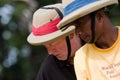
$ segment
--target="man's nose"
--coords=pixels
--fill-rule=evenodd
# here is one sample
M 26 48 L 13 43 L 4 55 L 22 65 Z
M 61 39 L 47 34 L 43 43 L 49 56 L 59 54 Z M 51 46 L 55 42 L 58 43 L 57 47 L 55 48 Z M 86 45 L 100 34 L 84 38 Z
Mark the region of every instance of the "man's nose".
M 53 53 L 54 46 L 50 44 L 46 46 L 48 53 L 48 54 L 52 55 L 50 54 L 54 54 Z

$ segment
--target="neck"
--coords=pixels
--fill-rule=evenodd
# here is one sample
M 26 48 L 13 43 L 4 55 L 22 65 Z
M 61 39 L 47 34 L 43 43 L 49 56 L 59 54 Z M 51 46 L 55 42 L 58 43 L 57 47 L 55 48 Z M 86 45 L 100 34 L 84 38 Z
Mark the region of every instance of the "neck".
M 70 57 L 68 61 L 70 64 L 73 64 L 73 61 L 74 57 Z
M 106 30 L 108 31 L 103 31 L 103 33 L 101 37 L 99 37 L 99 40 L 98 38 L 97 42 L 95 42 L 95 45 L 100 48 L 105 49 L 110 47 L 114 44 L 117 39 L 118 35 L 118 29 L 116 27 L 112 26 L 110 27 L 109 27 L 105 29 L 102 30 Z

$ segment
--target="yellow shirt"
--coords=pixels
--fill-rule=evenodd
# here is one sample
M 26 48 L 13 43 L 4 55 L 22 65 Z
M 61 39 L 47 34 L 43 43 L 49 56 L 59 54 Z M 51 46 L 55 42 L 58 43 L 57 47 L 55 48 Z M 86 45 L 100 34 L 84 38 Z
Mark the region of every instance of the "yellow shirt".
M 74 60 L 74 65 L 77 78 L 77 80 L 120 80 L 120 28 L 117 29 L 119 29 L 118 36 L 117 40 L 116 41 L 110 48 L 106 49 L 102 49 L 98 48 L 93 44 L 87 44 L 85 45 L 76 52 Z

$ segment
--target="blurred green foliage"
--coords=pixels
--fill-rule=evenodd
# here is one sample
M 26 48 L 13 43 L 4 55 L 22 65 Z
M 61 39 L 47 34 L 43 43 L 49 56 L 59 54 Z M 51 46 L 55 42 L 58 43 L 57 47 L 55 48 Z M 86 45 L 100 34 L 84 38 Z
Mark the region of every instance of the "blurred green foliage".
M 0 0 L 0 80 L 35 80 L 36 75 L 40 67 L 40 65 L 44 59 L 47 55 L 47 51 L 45 47 L 43 46 L 33 46 L 29 45 L 26 39 L 30 32 L 29 27 L 31 25 L 32 19 L 32 15 L 34 11 L 43 6 L 48 4 L 52 4 L 58 2 L 62 2 L 59 0 Z M 120 6 L 118 6 L 111 10 L 111 18 L 114 25 L 120 25 Z
M 35 80 L 36 75 L 39 69 L 40 65 L 44 58 L 47 54 L 47 51 L 45 47 L 43 46 L 33 46 L 29 45 L 27 41 L 26 42 L 27 36 L 28 36 L 30 32 L 29 27 L 32 21 L 32 16 L 33 12 L 42 6 L 49 4 L 52 4 L 60 1 L 55 0 L 0 0 L 0 80 Z

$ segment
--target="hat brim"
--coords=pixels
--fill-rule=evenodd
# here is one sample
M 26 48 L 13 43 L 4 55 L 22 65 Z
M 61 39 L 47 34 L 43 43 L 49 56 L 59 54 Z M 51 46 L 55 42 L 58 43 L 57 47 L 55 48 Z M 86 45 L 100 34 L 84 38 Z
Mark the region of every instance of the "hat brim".
M 36 45 L 45 45 L 53 42 L 61 38 L 63 38 L 67 36 L 75 31 L 75 26 L 70 26 L 70 27 L 64 30 L 65 31 L 59 30 L 57 31 L 46 35 L 40 36 L 36 36 L 32 33 L 28 36 L 27 40 L 30 44 L 38 46 Z
M 67 15 L 58 23 L 57 27 L 60 29 L 63 27 L 64 27 L 68 24 L 79 18 L 84 16 L 90 13 L 102 8 L 106 6 L 110 6 L 109 5 L 118 3 L 118 1 L 116 0 L 101 0 L 97 1 L 88 5 L 85 6 L 74 11 Z

